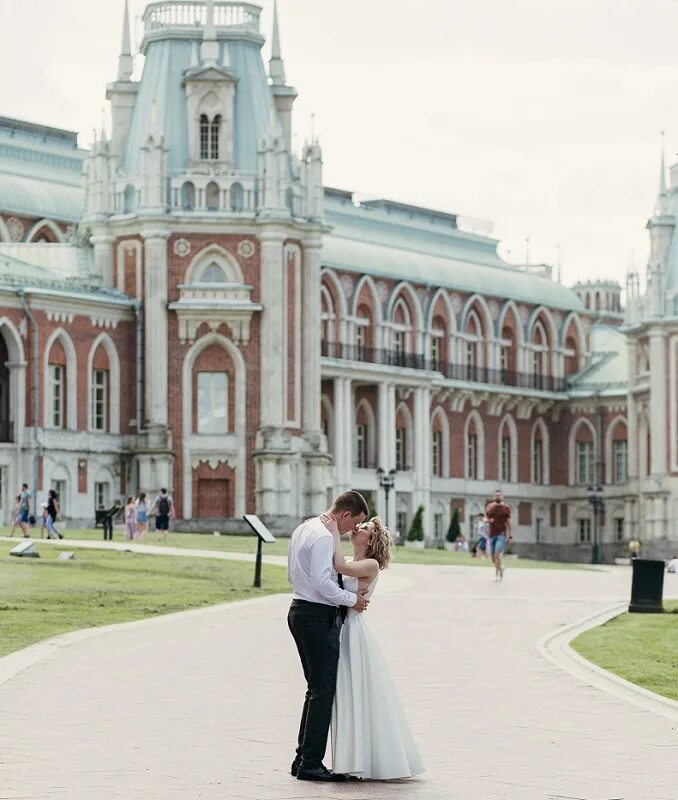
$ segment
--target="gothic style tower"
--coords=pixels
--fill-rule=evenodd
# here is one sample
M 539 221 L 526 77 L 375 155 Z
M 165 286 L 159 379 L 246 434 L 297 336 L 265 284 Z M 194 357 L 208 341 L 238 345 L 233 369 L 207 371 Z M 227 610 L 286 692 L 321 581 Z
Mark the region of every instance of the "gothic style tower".
M 675 304 L 678 293 L 678 241 L 675 235 L 675 206 L 678 187 L 678 165 L 671 168 L 671 187 L 667 188 L 663 146 L 662 142 L 659 186 L 654 211 L 647 224 L 650 237 L 650 252 L 646 275 L 646 292 L 641 296 L 639 276 L 631 273 L 627 278 L 627 304 L 625 322 L 629 360 L 628 426 L 629 444 L 629 477 L 632 491 L 635 495 L 626 517 L 638 519 L 646 554 L 651 553 L 659 540 L 674 537 L 668 522 L 673 517 L 678 491 L 678 326 L 675 320 Z
M 150 493 L 165 484 L 172 488 L 179 515 L 186 519 L 235 517 L 253 511 L 289 524 L 325 504 L 328 457 L 320 423 L 320 253 L 324 234 L 321 149 L 316 141 L 306 146 L 298 160 L 291 151 L 292 110 L 296 92 L 286 81 L 276 5 L 269 76 L 263 71 L 258 8 L 248 3 L 195 0 L 181 4 L 156 2 L 146 8 L 141 52 L 146 58 L 142 77 L 134 82 L 127 2 L 117 80 L 108 87 L 114 127 L 110 139 L 102 131 L 85 168 L 86 214 L 82 224 L 90 234 L 99 281 L 138 299 L 140 324 L 137 359 L 144 425 L 129 442 L 137 460 L 139 489 Z

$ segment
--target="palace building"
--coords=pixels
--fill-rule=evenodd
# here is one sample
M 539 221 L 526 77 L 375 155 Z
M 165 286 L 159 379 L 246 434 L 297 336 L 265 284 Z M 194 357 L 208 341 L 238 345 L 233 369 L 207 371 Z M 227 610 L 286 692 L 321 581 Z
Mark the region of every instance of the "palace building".
M 321 145 L 315 140 L 293 153 L 292 117 L 296 91 L 286 80 L 276 10 L 269 67 L 261 61 L 260 9 L 249 3 L 169 0 L 149 3 L 143 16 L 143 75 L 135 81 L 127 7 L 116 79 L 106 89 L 113 125 L 84 151 L 71 132 L 0 117 L 0 500 L 6 524 L 17 488 L 24 479 L 41 494 L 55 487 L 71 524 L 91 524 L 94 509 L 128 493 L 170 488 L 183 529 L 228 529 L 246 512 L 257 513 L 282 532 L 326 505 L 328 496 L 351 487 L 364 491 L 392 527 L 404 534 L 418 506 L 423 504 L 426 539 L 441 539 L 457 507 L 465 532 L 499 484 L 513 508 L 519 551 L 588 561 L 597 536 L 608 559 L 638 535 L 646 553 L 668 554 L 678 541 L 672 522 L 678 507 L 678 238 L 674 234 L 678 201 L 678 166 L 667 188 L 663 168 L 658 203 L 650 222 L 651 254 L 644 294 L 637 275 L 630 276 L 624 313 L 616 283 L 561 284 L 548 265 L 509 265 L 497 253 L 497 240 L 467 229 L 458 215 L 380 199 L 360 202 L 349 190 L 323 186 Z M 375 470 L 397 470 L 387 506 Z M 605 511 L 593 516 L 587 488 L 601 486 Z

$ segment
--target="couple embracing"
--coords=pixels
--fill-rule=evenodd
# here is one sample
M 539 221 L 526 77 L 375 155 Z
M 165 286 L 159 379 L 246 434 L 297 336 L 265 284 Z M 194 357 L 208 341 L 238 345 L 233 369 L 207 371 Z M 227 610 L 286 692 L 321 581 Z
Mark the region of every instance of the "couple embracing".
M 423 771 L 423 766 L 381 648 L 365 614 L 376 587 L 379 572 L 387 567 L 391 556 L 392 540 L 378 516 L 368 520 L 368 504 L 360 493 L 351 491 L 339 496 L 329 510 L 320 516 L 307 520 L 294 531 L 289 545 L 288 576 L 293 588 L 293 600 L 288 616 L 288 624 L 298 650 L 307 686 L 295 756 L 290 773 L 302 781 L 338 781 L 350 779 L 386 780 L 410 777 Z M 330 726 L 332 731 L 333 772 L 322 765 Z M 340 536 L 350 534 L 354 559 L 346 561 L 342 553 Z

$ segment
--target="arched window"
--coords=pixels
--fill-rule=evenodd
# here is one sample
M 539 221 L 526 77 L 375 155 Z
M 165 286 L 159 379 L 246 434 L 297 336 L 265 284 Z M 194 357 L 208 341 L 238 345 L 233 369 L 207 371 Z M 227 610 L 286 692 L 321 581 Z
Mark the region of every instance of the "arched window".
M 479 317 L 473 309 L 468 316 L 465 329 L 465 351 L 463 355 L 463 361 L 466 373 L 465 377 L 470 380 L 475 380 L 477 375 L 477 368 L 482 365 L 482 360 L 481 353 L 483 332 Z
M 134 186 L 130 184 L 125 187 L 123 199 L 124 207 L 124 213 L 130 213 L 135 210 L 137 203 L 137 194 Z
M 101 333 L 91 345 L 87 361 L 89 404 L 87 416 L 87 424 L 90 431 L 95 432 L 107 432 L 115 434 L 120 433 L 120 366 L 118 353 L 114 343 L 107 333 Z
M 9 360 L 8 349 L 3 335 L 0 332 L 0 442 L 7 442 L 12 441 L 11 431 L 12 425 L 10 415 L 10 372 L 7 363 Z
M 358 405 L 356 409 L 355 450 L 355 460 L 354 465 L 359 468 L 368 468 L 372 469 L 376 468 L 375 437 L 375 431 L 376 425 L 374 411 L 369 401 L 364 397 Z
M 206 160 L 210 158 L 210 126 L 208 118 L 206 114 L 202 114 L 200 117 L 200 158 Z
M 230 189 L 230 206 L 232 211 L 239 212 L 244 210 L 244 191 L 243 186 L 239 183 L 234 183 Z
M 220 192 L 218 184 L 212 181 L 207 185 L 206 192 L 206 204 L 207 210 L 214 211 L 219 210 L 220 202 Z
M 433 318 L 430 334 L 430 352 L 431 368 L 436 371 L 441 371 L 447 362 L 447 335 L 446 324 L 444 318 L 438 315 Z
M 401 403 L 398 407 L 396 411 L 395 452 L 396 470 L 403 471 L 411 469 L 414 443 L 413 440 L 413 424 L 411 412 L 405 403 Z
M 548 373 L 548 341 L 544 327 L 541 322 L 537 321 L 534 327 L 532 341 L 532 362 L 531 369 L 533 380 L 533 387 L 538 389 L 545 388 L 545 380 Z
M 541 485 L 549 484 L 549 446 L 548 431 L 543 419 L 539 418 L 535 422 L 532 429 L 531 444 L 531 479 L 534 484 Z
M 573 457 L 573 484 L 585 486 L 591 486 L 596 482 L 595 467 L 595 447 L 593 426 L 586 420 L 582 419 L 577 424 L 573 432 L 574 436 L 574 446 L 571 452 Z
M 226 282 L 226 277 L 222 268 L 216 262 L 212 262 L 206 266 L 200 277 L 200 282 L 203 283 L 218 284 Z
M 194 210 L 195 206 L 195 187 L 193 183 L 189 181 L 182 185 L 181 194 L 181 204 L 183 210 Z
M 431 468 L 433 477 L 447 477 L 449 473 L 449 425 L 446 412 L 443 407 L 437 406 L 432 415 L 431 420 Z
M 465 474 L 467 479 L 476 480 L 484 480 L 484 431 L 481 419 L 477 412 L 472 412 L 467 419 L 465 433 Z
M 517 429 L 512 416 L 507 415 L 502 421 L 499 427 L 499 480 L 504 483 L 513 482 L 517 481 Z
M 393 331 L 393 348 L 394 364 L 404 366 L 406 362 L 406 356 L 411 350 L 411 338 L 412 328 L 411 315 L 407 304 L 401 297 L 396 303 L 394 307 L 392 319 Z
M 210 126 L 210 158 L 214 160 L 219 160 L 219 143 L 221 123 L 222 118 L 221 115 L 216 115 L 213 120 Z
M 92 363 L 91 380 L 90 415 L 90 430 L 102 432 L 109 430 L 109 401 L 110 381 L 109 376 L 110 372 L 107 354 L 103 346 L 98 346 Z
M 51 347 L 48 358 L 46 404 L 45 414 L 46 426 L 50 428 L 61 429 L 67 426 L 67 355 L 61 342 L 58 338 Z

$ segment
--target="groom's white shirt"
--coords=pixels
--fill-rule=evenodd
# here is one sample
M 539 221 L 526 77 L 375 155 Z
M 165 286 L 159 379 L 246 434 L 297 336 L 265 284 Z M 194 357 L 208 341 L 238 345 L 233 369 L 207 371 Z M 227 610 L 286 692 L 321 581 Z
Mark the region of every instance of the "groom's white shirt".
M 334 540 L 331 533 L 318 517 L 308 520 L 300 525 L 293 533 L 290 541 L 288 553 L 288 578 L 293 588 L 293 598 L 327 605 L 353 607 L 357 601 L 357 594 L 339 588 L 336 571 L 333 566 L 334 558 Z

